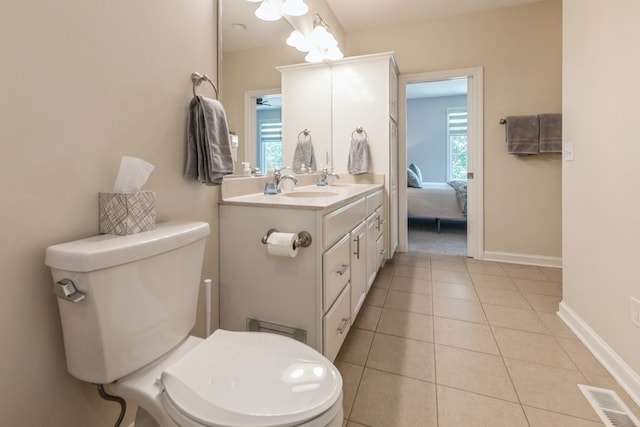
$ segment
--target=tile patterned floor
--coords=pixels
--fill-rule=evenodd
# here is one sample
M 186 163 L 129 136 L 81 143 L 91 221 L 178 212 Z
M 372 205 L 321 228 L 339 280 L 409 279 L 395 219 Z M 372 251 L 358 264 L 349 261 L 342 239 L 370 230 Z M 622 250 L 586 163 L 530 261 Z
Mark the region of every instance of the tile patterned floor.
M 640 410 L 609 374 L 555 314 L 562 296 L 561 271 L 556 269 L 477 261 L 460 257 L 411 252 L 396 255 L 380 272 L 335 362 L 343 377 L 345 427 L 479 427 L 483 426 L 580 427 L 602 426 L 600 420 L 577 387 L 579 383 L 614 389 L 639 418 Z

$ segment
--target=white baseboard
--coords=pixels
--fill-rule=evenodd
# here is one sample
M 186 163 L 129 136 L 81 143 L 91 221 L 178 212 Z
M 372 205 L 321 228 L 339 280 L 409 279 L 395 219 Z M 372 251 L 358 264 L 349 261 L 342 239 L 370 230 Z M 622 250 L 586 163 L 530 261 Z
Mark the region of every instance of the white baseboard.
M 510 253 L 490 251 L 485 251 L 483 255 L 483 260 L 488 261 L 519 264 L 545 267 L 562 268 L 562 258 L 537 255 Z
M 616 380 L 636 403 L 640 406 L 640 375 L 633 370 L 598 334 L 593 331 L 585 321 L 563 301 L 560 303 L 558 315 L 577 336 L 598 360 Z

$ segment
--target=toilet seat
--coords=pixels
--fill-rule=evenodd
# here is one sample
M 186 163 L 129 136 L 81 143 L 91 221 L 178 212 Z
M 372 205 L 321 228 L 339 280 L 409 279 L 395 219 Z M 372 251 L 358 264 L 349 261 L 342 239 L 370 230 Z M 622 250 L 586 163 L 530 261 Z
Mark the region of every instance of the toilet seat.
M 181 424 L 187 419 L 193 421 L 193 425 L 251 427 L 281 426 L 316 425 L 326 425 L 342 408 L 342 380 L 340 374 L 330 361 L 309 346 L 289 338 L 274 334 L 255 332 L 232 332 L 224 330 L 218 330 L 175 363 L 164 370 L 161 376 L 161 381 L 164 388 L 163 403 L 169 414 Z M 254 384 L 260 384 L 265 387 L 257 388 Z

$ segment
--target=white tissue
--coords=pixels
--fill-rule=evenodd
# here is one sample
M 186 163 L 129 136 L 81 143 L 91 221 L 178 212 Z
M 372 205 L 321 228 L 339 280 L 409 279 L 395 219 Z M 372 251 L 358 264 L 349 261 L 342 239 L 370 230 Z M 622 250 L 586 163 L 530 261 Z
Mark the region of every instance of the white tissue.
M 154 168 L 154 165 L 147 162 L 142 159 L 128 156 L 122 156 L 120 167 L 114 186 L 114 193 L 140 191 L 143 185 L 145 184 Z

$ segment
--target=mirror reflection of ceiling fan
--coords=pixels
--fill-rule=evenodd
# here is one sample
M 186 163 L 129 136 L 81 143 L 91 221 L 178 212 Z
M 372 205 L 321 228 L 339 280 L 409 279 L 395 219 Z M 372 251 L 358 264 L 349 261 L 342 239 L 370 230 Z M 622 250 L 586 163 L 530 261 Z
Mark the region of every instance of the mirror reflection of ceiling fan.
M 261 98 L 256 98 L 256 105 L 266 106 L 270 106 L 272 105 L 269 101 L 269 99 Z

